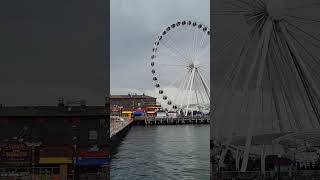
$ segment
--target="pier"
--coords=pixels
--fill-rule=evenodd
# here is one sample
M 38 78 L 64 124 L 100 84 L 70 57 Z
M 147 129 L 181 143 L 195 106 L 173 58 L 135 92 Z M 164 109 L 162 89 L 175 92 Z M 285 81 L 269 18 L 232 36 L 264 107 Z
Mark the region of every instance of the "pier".
M 210 117 L 208 116 L 195 116 L 193 117 L 191 116 L 187 117 L 170 118 L 166 117 L 162 118 L 154 117 L 137 117 L 135 118 L 133 123 L 136 125 L 173 125 L 192 124 L 209 124 L 210 122 Z
M 109 123 L 111 124 L 110 129 L 110 133 L 111 145 L 112 149 L 116 149 L 121 141 L 126 135 L 130 129 L 132 124 L 133 124 L 133 120 L 128 120 L 120 121 L 116 120 L 116 121 L 113 120 Z
M 130 126 L 133 121 L 131 120 L 126 120 L 122 121 L 112 121 L 111 123 L 110 136 L 111 138 L 115 136 L 122 131 L 129 127 L 130 127 Z

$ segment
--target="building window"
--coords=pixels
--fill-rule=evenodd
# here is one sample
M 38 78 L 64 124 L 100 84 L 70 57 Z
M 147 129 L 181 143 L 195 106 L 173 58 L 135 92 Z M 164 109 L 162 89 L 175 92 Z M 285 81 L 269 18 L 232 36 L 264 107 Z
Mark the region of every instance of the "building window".
M 97 131 L 93 130 L 91 131 L 89 131 L 89 140 L 97 140 L 98 139 L 98 135 Z

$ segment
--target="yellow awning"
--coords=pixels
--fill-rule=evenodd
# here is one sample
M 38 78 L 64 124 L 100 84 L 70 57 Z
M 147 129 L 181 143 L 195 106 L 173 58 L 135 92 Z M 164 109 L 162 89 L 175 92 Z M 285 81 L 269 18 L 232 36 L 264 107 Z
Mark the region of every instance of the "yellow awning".
M 39 161 L 39 164 L 71 164 L 72 162 L 71 158 L 65 157 L 41 157 Z
M 132 114 L 134 112 L 130 111 L 122 111 L 122 114 Z

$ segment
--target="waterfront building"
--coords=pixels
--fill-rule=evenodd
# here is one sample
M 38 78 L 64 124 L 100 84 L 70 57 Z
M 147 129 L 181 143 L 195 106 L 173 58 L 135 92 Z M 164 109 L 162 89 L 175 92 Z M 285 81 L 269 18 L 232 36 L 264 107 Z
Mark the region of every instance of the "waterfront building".
M 110 105 L 111 107 L 116 106 L 121 106 L 125 109 L 135 109 L 141 107 L 139 108 L 144 108 L 148 106 L 152 106 L 156 105 L 156 98 L 142 94 L 143 95 L 129 94 L 127 95 L 111 95 L 110 100 Z
M 58 169 L 58 173 L 64 173 L 64 175 L 85 166 L 105 166 L 110 157 L 110 130 L 109 115 L 107 105 L 103 106 L 87 106 L 83 104 L 80 106 L 67 106 L 60 102 L 57 106 L 36 106 L 28 107 L 18 106 L 12 107 L 0 106 L 0 126 L 5 127 L 0 132 L 0 167 L 6 168 L 11 167 L 52 167 Z
M 156 112 L 161 109 L 161 105 L 154 105 L 152 106 L 146 106 L 145 109 L 146 107 L 146 112 L 147 116 L 155 117 L 156 116 Z

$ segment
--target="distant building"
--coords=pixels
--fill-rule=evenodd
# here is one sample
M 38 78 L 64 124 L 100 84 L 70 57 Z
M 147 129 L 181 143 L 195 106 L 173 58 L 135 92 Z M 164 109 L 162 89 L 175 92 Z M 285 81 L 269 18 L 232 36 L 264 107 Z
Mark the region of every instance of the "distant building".
M 140 107 L 142 108 L 146 108 L 148 106 L 152 106 L 156 105 L 156 98 L 150 96 L 144 95 L 133 95 L 129 94 L 127 95 L 111 95 L 110 101 L 110 105 L 111 109 L 113 106 L 120 106 L 124 109 L 122 110 L 131 110 L 136 109 Z

